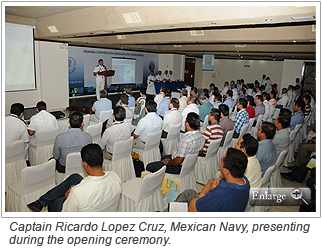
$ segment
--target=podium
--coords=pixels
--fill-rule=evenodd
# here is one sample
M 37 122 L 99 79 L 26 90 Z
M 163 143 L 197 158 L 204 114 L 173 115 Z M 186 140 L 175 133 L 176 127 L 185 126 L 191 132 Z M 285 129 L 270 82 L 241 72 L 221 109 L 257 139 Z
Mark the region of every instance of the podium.
M 105 88 L 103 89 L 107 89 L 107 77 L 114 76 L 115 72 L 115 70 L 107 70 L 105 71 L 97 73 L 100 75 L 104 75 L 105 77 Z

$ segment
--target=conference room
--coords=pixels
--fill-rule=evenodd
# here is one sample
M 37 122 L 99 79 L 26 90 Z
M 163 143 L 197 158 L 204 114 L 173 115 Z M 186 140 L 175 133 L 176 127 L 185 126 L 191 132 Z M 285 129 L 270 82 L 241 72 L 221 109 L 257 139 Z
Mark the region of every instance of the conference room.
M 317 3 L 306 4 L 302 2 L 297 5 L 290 3 L 282 5 L 255 3 L 251 6 L 245 5 L 227 6 L 206 3 L 202 6 L 195 4 L 184 6 L 79 6 L 17 6 L 12 3 L 5 6 L 5 45 L 6 49 L 5 82 L 3 117 L 10 115 L 10 109 L 13 103 L 23 103 L 25 112 L 23 118 L 27 123 L 38 111 L 36 103 L 44 100 L 48 112 L 55 116 L 58 127 L 51 137 L 51 144 L 43 150 L 29 149 L 30 166 L 23 163 L 17 172 L 5 167 L 6 212 L 32 212 L 26 206 L 63 181 L 73 173 L 88 174 L 82 164 L 80 152 L 77 152 L 77 168 L 62 174 L 56 171 L 49 159 L 52 155 L 55 137 L 69 130 L 71 112 L 81 112 L 84 118 L 84 132 L 99 131 L 92 136 L 93 143 L 98 143 L 102 136 L 103 122 L 114 117 L 111 110 L 106 117 L 98 118 L 98 123 L 90 121 L 90 116 L 94 115 L 93 104 L 100 99 L 98 77 L 114 110 L 125 93 L 137 100 L 150 83 L 148 76 L 154 71 L 153 95 L 158 96 L 163 85 L 172 90 L 171 97 L 179 99 L 183 88 L 196 87 L 199 95 L 213 83 L 220 93 L 224 88 L 224 83 L 242 79 L 246 86 L 269 78 L 272 84 L 276 84 L 281 98 L 283 89 L 297 84 L 296 79 L 300 81 L 299 98 L 305 96 L 307 91 L 314 92 L 319 91 L 316 80 L 320 57 L 316 26 L 318 11 Z M 116 172 L 122 187 L 121 194 L 107 206 L 89 211 L 151 212 L 162 211 L 187 189 L 194 189 L 199 194 L 214 176 L 212 172 L 205 181 L 196 179 L 196 167 L 205 164 L 215 173 L 220 170 L 221 160 L 229 147 L 234 147 L 238 139 L 217 148 L 213 154 L 202 158 L 197 156 L 185 162 L 193 162 L 185 178 L 160 171 L 153 173 L 146 172 L 146 167 L 149 163 L 161 160 L 160 143 L 172 153 L 183 137 L 178 131 L 175 143 L 163 142 L 161 137 L 151 137 L 151 150 L 128 148 L 127 158 L 113 155 L 113 160 L 104 160 L 103 169 Z M 305 175 L 305 181 L 301 183 L 282 178 L 280 172 L 291 172 L 287 167 L 294 167 L 297 158 L 308 137 L 319 129 L 315 119 L 317 99 L 311 106 L 311 113 L 294 134 L 287 150 L 265 182 L 263 177 L 262 189 L 272 188 L 306 188 L 306 182 L 310 174 Z M 247 202 L 246 211 L 275 212 L 299 212 L 301 200 L 294 205 L 265 205 L 257 206 Z M 148 199 L 140 188 L 141 184 L 147 184 L 152 177 L 161 181 Z M 272 115 L 246 130 L 256 138 L 261 122 L 270 121 L 274 123 L 278 116 Z M 141 177 L 135 175 L 132 159 L 136 156 L 145 166 Z M 48 163 L 49 178 L 42 180 L 40 171 L 24 172 Z M 156 80 L 159 71 L 163 74 L 171 71 L 171 79 Z M 27 181 L 25 176 L 39 174 L 39 182 Z M 136 139 L 131 137 L 127 142 L 118 144 L 120 151 Z M 130 173 L 120 172 L 117 166 L 128 164 Z M 236 106 L 228 115 L 235 122 L 238 110 Z M 29 183 L 31 192 L 24 194 L 21 185 Z M 205 120 L 197 130 L 203 133 L 209 123 Z M 290 101 L 287 106 L 293 114 L 295 101 Z M 173 186 L 163 186 L 164 179 L 172 181 Z M 6 165 L 12 163 L 6 148 Z M 104 67 L 105 74 L 97 74 L 98 67 Z M 38 184 L 47 180 L 47 185 L 40 189 Z M 188 212 L 188 204 L 183 207 L 172 205 Z M 26 154 L 25 145 L 22 141 L 22 154 Z M 305 197 L 311 198 L 310 194 L 304 191 Z M 43 159 L 38 153 L 46 154 Z M 141 111 L 133 117 L 140 117 Z M 177 190 L 173 194 L 174 185 Z M 129 85 L 131 90 L 126 92 Z

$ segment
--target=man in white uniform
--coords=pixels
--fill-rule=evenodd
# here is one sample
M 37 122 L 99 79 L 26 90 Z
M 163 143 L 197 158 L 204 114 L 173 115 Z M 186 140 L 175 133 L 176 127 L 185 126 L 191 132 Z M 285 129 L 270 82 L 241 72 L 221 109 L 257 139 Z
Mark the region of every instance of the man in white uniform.
M 151 70 L 150 74 L 147 79 L 147 94 L 155 95 L 156 94 L 155 89 L 154 81 L 156 80 L 154 76 L 154 72 L 152 71 Z
M 88 144 L 81 149 L 81 153 L 82 163 L 86 172 L 87 172 L 88 176 L 84 178 L 80 175 L 76 173 L 71 175 L 64 181 L 43 195 L 37 200 L 27 205 L 33 212 L 40 212 L 44 207 L 48 206 L 48 212 L 83 212 L 95 210 L 102 208 L 108 205 L 120 195 L 122 187 L 120 179 L 116 173 L 112 171 L 108 171 L 104 172 L 102 167 L 104 159 L 101 147 L 96 144 Z
M 31 137 L 30 140 L 30 145 L 33 146 L 37 146 L 36 143 L 36 139 L 37 131 L 42 130 L 49 129 L 53 128 L 57 126 L 57 121 L 55 117 L 50 113 L 45 110 L 47 110 L 46 103 L 43 101 L 39 101 L 36 106 L 37 110 L 37 114 L 31 117 L 29 126 L 28 127 L 28 132 Z
M 169 80 L 170 82 L 174 81 L 174 79 L 172 70 L 170 70 L 169 73 Z
M 24 105 L 20 103 L 15 103 L 11 105 L 10 114 L 11 115 L 6 116 L 5 119 L 5 143 L 8 143 L 20 140 L 23 140 L 25 144 L 25 148 L 27 151 L 29 141 L 30 139 L 28 134 L 27 127 L 25 123 L 22 119 L 23 114 L 24 110 Z
M 159 82 L 163 81 L 162 71 L 158 71 L 158 73 L 155 78 L 157 82 Z
M 165 81 L 169 81 L 169 77 L 168 70 L 165 70 L 164 74 L 163 75 L 163 80 Z
M 105 81 L 105 76 L 99 74 L 100 72 L 107 71 L 105 65 L 103 65 L 103 60 L 101 59 L 98 60 L 99 65 L 98 65 L 95 67 L 93 73 L 95 77 L 96 75 L 96 92 L 97 100 L 101 99 L 100 98 L 100 90 L 104 89 Z

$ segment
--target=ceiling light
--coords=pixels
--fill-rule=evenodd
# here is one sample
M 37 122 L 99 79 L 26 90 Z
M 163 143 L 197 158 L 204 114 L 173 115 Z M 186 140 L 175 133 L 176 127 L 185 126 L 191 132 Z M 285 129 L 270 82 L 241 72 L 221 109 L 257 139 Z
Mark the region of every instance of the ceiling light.
M 235 44 L 235 47 L 246 47 L 246 44 Z
M 271 22 L 273 20 L 271 19 L 266 19 L 267 22 Z
M 212 23 L 212 25 L 216 25 L 216 23 Z
M 294 44 L 296 41 L 297 40 L 293 40 Z
M 200 36 L 204 35 L 204 34 L 203 30 L 191 30 L 190 33 L 191 36 Z
M 134 13 L 129 13 L 123 14 L 123 16 L 126 22 L 129 23 L 137 23 L 142 22 L 142 21 L 138 13 L 136 12 L 132 12 Z
M 126 36 L 124 35 L 117 35 L 117 39 L 126 39 Z
M 254 41 L 257 43 L 259 41 Z
M 316 40 L 310 40 L 310 42 L 316 42 Z
M 140 28 L 136 28 L 136 30 L 140 30 Z
M 182 47 L 182 45 L 172 45 L 175 47 Z
M 57 26 L 53 25 L 51 26 L 47 26 L 47 27 L 51 33 L 58 33 L 59 32 L 56 27 Z
M 315 19 L 315 16 L 305 16 L 301 17 L 291 17 L 292 20 L 310 20 Z
M 95 33 L 99 34 L 104 34 L 108 32 L 105 31 L 99 31 Z
M 171 25 L 170 27 L 175 27 Z

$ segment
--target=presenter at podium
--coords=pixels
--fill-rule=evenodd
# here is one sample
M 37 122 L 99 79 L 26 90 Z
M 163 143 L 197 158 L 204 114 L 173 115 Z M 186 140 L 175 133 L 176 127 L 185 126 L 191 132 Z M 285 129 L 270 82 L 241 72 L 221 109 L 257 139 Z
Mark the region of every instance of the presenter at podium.
M 100 64 L 95 67 L 93 72 L 96 77 L 96 92 L 97 100 L 101 99 L 100 98 L 100 92 L 103 88 L 104 90 L 105 80 L 105 75 L 101 74 L 100 73 L 104 71 L 107 71 L 106 67 L 103 64 L 103 59 L 99 59 L 98 62 Z

